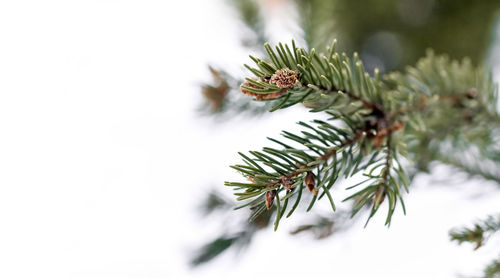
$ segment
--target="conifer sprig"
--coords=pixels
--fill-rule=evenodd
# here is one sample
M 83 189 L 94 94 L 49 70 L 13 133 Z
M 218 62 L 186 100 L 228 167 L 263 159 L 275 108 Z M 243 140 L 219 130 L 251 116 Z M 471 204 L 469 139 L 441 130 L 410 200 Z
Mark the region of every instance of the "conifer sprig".
M 261 151 L 252 151 L 247 155 L 240 153 L 245 163 L 231 166 L 247 178 L 249 182 L 226 182 L 227 186 L 233 186 L 238 200 L 248 202 L 238 208 L 249 206 L 254 212 L 251 220 L 274 205 L 276 209 L 275 230 L 284 215 L 291 216 L 303 198 L 303 191 L 306 187 L 313 195 L 307 211 L 313 207 L 316 201 L 326 195 L 334 212 L 335 208 L 334 196 L 330 192 L 340 175 L 349 178 L 360 171 L 367 178 L 363 182 L 347 188 L 358 190 L 343 201 L 354 200 L 353 215 L 366 206 L 371 206 L 370 220 L 385 201 L 388 209 L 385 225 L 389 225 L 398 202 L 405 209 L 402 192 L 407 192 L 411 181 L 400 161 L 403 156 L 407 161 L 438 160 L 438 153 L 425 153 L 422 144 L 428 143 L 432 147 L 466 138 L 471 142 L 482 144 L 474 134 L 489 134 L 483 122 L 485 118 L 500 119 L 492 103 L 497 97 L 497 90 L 488 71 L 483 68 L 474 68 L 467 59 L 461 62 L 453 61 L 444 56 L 435 56 L 431 51 L 413 67 L 408 67 L 406 73 L 392 73 L 381 77 L 376 69 L 373 76 L 366 72 L 356 52 L 352 57 L 335 52 L 336 40 L 327 48 L 328 54 L 322 54 L 296 47 L 293 41 L 291 47 L 280 43 L 274 49 L 265 43 L 268 58 L 262 59 L 250 56 L 257 67 L 244 66 L 256 76 L 246 79 L 240 88 L 243 93 L 261 101 L 271 101 L 276 102 L 271 112 L 300 103 L 309 108 L 311 112 L 323 112 L 331 117 L 326 121 L 314 120 L 315 126 L 299 122 L 306 129 L 299 135 L 285 131 L 281 134 L 288 142 L 272 139 L 280 148 L 265 148 Z M 288 201 L 294 201 L 289 209 Z

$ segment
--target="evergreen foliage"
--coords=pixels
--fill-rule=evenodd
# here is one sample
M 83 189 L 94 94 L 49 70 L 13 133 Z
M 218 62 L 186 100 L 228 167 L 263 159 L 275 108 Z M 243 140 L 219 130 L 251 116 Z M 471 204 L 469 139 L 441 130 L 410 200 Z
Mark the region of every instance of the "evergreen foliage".
M 256 76 L 249 78 L 241 85 L 242 92 L 262 101 L 272 101 L 274 105 L 270 111 L 286 108 L 299 103 L 303 104 L 312 112 L 323 112 L 329 115 L 328 121 L 316 120 L 312 123 L 298 122 L 305 129 L 299 134 L 283 131 L 284 140 L 269 138 L 278 147 L 267 147 L 260 151 L 252 151 L 248 154 L 239 153 L 244 163 L 231 166 L 246 177 L 250 182 L 226 182 L 227 186 L 235 187 L 238 201 L 247 201 L 241 208 L 250 206 L 256 217 L 274 202 L 277 210 L 275 224 L 275 230 L 284 215 L 291 216 L 299 203 L 304 189 L 308 188 L 314 195 L 307 210 L 311 209 L 316 201 L 326 196 L 335 212 L 334 197 L 330 192 L 340 175 L 347 179 L 360 171 L 366 177 L 365 181 L 347 188 L 356 192 L 342 201 L 355 200 L 353 215 L 366 204 L 371 206 L 370 220 L 385 200 L 388 204 L 386 224 L 390 224 L 391 218 L 398 203 L 405 211 L 403 193 L 407 192 L 411 181 L 401 161 L 420 161 L 424 158 L 434 160 L 429 154 L 438 156 L 439 152 L 421 153 L 422 142 L 429 146 L 439 146 L 449 143 L 456 146 L 476 144 L 483 152 L 495 142 L 493 137 L 498 131 L 491 128 L 491 123 L 500 123 L 500 117 L 496 111 L 497 91 L 489 72 L 482 67 L 474 67 L 468 59 L 458 62 L 443 56 L 437 56 L 431 51 L 413 67 L 408 67 L 404 73 L 396 72 L 381 76 L 376 69 L 372 76 L 364 70 L 363 64 L 356 53 L 351 57 L 335 52 L 335 41 L 327 49 L 329 53 L 321 54 L 296 47 L 293 41 L 291 46 L 280 44 L 273 49 L 266 43 L 267 58 L 261 59 L 250 56 L 257 67 L 244 66 Z M 290 84 L 275 83 L 285 69 L 297 76 Z
M 368 1 L 362 4 L 348 0 L 290 0 L 298 11 L 299 41 L 306 46 L 302 48 L 295 43 L 270 45 L 264 41 L 270 41 L 263 16 L 265 6 L 254 0 L 230 0 L 247 31 L 243 33 L 242 42 L 254 55 L 249 56 L 252 62 L 244 65 L 250 75 L 244 78 L 235 77 L 221 70 L 211 69 L 215 85 L 204 84 L 203 91 L 216 115 L 245 112 L 252 117 L 298 105 L 319 116 L 311 122 L 298 122 L 302 132 L 282 131 L 280 138 L 268 138 L 271 144 L 259 151 L 240 153 L 241 163 L 230 166 L 243 175 L 243 180 L 224 182 L 234 191 L 238 204 L 213 197 L 212 209 L 226 210 L 230 207 L 249 209 L 249 221 L 241 223 L 239 229 L 228 230 L 201 249 L 192 262 L 194 266 L 207 261 L 232 246 L 243 247 L 248 245 L 256 232 L 270 225 L 277 229 L 281 221 L 300 211 L 307 211 L 312 222 L 297 227 L 290 234 L 309 232 L 321 239 L 350 226 L 359 214 L 365 215 L 366 225 L 381 207 L 385 208 L 385 224 L 389 225 L 397 208 L 405 213 L 404 196 L 409 193 L 413 178 L 420 173 L 429 171 L 432 162 L 448 165 L 462 173 L 500 184 L 500 117 L 497 110 L 498 98 L 497 87 L 487 66 L 477 64 L 485 55 L 496 11 L 500 8 L 499 1 L 405 0 Z M 450 233 L 451 240 L 474 242 L 478 249 L 498 228 L 498 217 L 492 216 L 470 228 L 453 229 Z M 349 197 L 340 200 L 333 190 L 347 180 L 362 175 L 362 182 L 348 185 Z M 321 201 L 329 203 L 332 211 L 331 215 L 320 215 L 314 212 L 314 205 Z M 497 277 L 500 271 L 497 259 L 485 269 L 484 277 Z M 344 201 L 350 205 L 338 210 L 336 204 Z M 424 50 L 430 46 L 446 55 L 437 55 L 431 50 Z M 469 15 L 479 17 L 483 20 L 468 21 Z M 335 37 L 340 38 L 340 44 L 327 42 Z M 412 11 L 412 17 L 404 17 L 405 12 Z

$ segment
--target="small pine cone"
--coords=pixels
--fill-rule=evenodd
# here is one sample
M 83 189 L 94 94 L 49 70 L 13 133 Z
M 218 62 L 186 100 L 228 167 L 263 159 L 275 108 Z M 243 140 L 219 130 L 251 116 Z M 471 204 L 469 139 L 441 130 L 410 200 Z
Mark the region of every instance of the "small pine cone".
M 296 72 L 285 68 L 286 69 L 277 70 L 271 77 L 270 82 L 275 84 L 280 88 L 288 88 L 295 87 L 297 84 L 298 80 L 298 76 Z
M 466 92 L 466 96 L 468 99 L 472 99 L 477 98 L 475 97 L 479 94 L 478 93 L 477 89 L 473 88 L 471 89 Z
M 276 195 L 276 190 L 270 190 L 272 191 L 267 191 L 265 195 L 265 199 L 266 209 L 269 210 L 273 205 L 274 199 Z
M 305 184 L 308 189 L 313 195 L 317 195 L 317 191 L 315 187 L 315 175 L 311 172 L 307 172 L 305 179 Z
M 389 133 L 387 128 L 383 128 L 383 129 L 377 131 L 377 133 L 373 139 L 373 145 L 378 148 L 378 147 L 382 146 L 383 141 L 388 133 Z

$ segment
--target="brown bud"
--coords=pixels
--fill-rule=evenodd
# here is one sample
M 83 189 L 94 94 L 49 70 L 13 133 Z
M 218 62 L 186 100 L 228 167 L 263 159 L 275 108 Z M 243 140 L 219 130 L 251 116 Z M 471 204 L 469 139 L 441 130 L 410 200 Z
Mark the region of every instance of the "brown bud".
M 377 147 L 377 148 L 381 146 L 384 138 L 385 138 L 385 134 L 380 133 L 376 133 L 378 134 L 373 138 L 373 146 Z
M 391 132 L 395 132 L 402 129 L 404 127 L 404 123 L 401 121 L 399 120 L 397 121 L 393 124 L 390 126 L 390 130 Z
M 305 179 L 305 184 L 308 189 L 313 195 L 317 195 L 317 191 L 315 187 L 315 175 L 311 172 L 307 172 Z
M 267 191 L 265 196 L 265 200 L 266 208 L 268 211 L 273 205 L 274 199 L 276 195 L 276 190 L 270 190 L 272 191 Z
M 296 72 L 285 68 L 286 69 L 277 70 L 271 77 L 270 82 L 276 84 L 278 87 L 283 88 L 289 88 L 297 86 L 298 76 Z
M 471 89 L 466 92 L 466 96 L 468 99 L 472 99 L 477 98 L 475 97 L 479 94 L 478 93 L 477 89 L 473 88 Z
M 374 204 L 376 208 L 384 201 L 386 194 L 385 188 L 382 185 L 376 192 L 374 198 Z
M 292 190 L 293 181 L 289 178 L 285 176 L 281 178 L 280 182 L 283 187 L 287 190 Z

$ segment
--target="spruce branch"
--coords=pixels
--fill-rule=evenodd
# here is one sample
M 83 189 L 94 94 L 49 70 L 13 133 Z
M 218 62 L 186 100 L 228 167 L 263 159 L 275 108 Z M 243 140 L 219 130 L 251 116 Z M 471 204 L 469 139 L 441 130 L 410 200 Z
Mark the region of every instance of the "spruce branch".
M 335 212 L 334 199 L 330 191 L 340 175 L 348 178 L 361 171 L 367 180 L 346 189 L 353 189 L 363 184 L 362 188 L 342 201 L 354 200 L 353 215 L 366 206 L 372 206 L 367 222 L 373 217 L 383 202 L 387 200 L 388 211 L 385 224 L 389 225 L 398 202 L 405 213 L 402 189 L 409 191 L 410 179 L 400 162 L 402 156 L 408 161 L 439 160 L 438 152 L 423 152 L 424 144 L 441 147 L 451 141 L 454 146 L 460 141 L 481 145 L 485 134 L 492 134 L 483 122 L 484 118 L 499 118 L 495 108 L 491 103 L 497 99 L 497 88 L 492 84 L 491 75 L 483 68 L 474 68 L 466 58 L 460 63 L 443 56 L 436 56 L 431 51 L 413 67 L 408 67 L 405 73 L 392 73 L 381 77 L 377 70 L 372 76 L 364 70 L 363 64 L 355 52 L 352 58 L 335 52 L 336 40 L 327 48 L 328 54 L 322 54 L 296 47 L 293 40 L 291 47 L 279 43 L 274 49 L 268 44 L 264 44 L 268 56 L 265 60 L 250 56 L 257 67 L 244 66 L 256 76 L 248 79 L 240 86 L 242 94 L 254 97 L 256 101 L 271 101 L 276 103 L 271 112 L 301 103 L 314 112 L 323 112 L 331 117 L 326 121 L 314 120 L 315 127 L 303 122 L 298 123 L 307 129 L 299 135 L 285 131 L 281 134 L 289 141 L 270 140 L 280 145 L 281 149 L 265 147 L 262 152 L 252 151 L 247 155 L 240 153 L 245 163 L 230 166 L 248 179 L 249 183 L 225 182 L 236 190 L 237 201 L 251 200 L 238 208 L 249 206 L 254 212 L 252 218 L 276 205 L 275 230 L 288 208 L 288 200 L 296 201 L 286 216 L 292 215 L 301 199 L 303 189 L 307 188 L 314 195 L 306 211 L 311 209 L 317 200 L 326 195 Z
M 234 186 L 245 191 L 237 194 L 239 200 L 258 197 L 249 203 L 258 212 L 269 209 L 278 195 L 276 204 L 278 212 L 275 228 L 284 212 L 289 198 L 297 191 L 302 192 L 303 187 L 294 191 L 297 186 L 303 183 L 314 195 L 308 209 L 313 207 L 318 192 L 314 185 L 323 192 L 320 197 L 326 194 L 335 212 L 335 206 L 333 198 L 329 192 L 339 175 L 351 176 L 360 171 L 368 168 L 380 160 L 378 156 L 381 148 L 386 140 L 386 159 L 378 174 L 374 172 L 380 165 L 370 171 L 367 181 L 373 180 L 370 185 L 352 195 L 344 200 L 356 198 L 356 203 L 353 215 L 369 202 L 374 201 L 370 219 L 378 209 L 385 196 L 389 195 L 389 210 L 386 224 L 389 224 L 398 198 L 402 201 L 401 193 L 398 182 L 390 173 L 392 155 L 390 142 L 391 134 L 403 128 L 402 123 L 390 117 L 379 103 L 381 99 L 378 94 L 380 79 L 377 73 L 375 79 L 365 72 L 357 54 L 353 55 L 354 70 L 350 59 L 344 54 L 340 56 L 334 52 L 336 41 L 329 47 L 329 58 L 322 54 L 322 61 L 313 49 L 308 53 L 303 49 L 298 49 L 292 40 L 292 50 L 286 45 L 279 44 L 276 48 L 278 56 L 269 45 L 265 45 L 270 60 L 269 62 L 250 56 L 259 68 L 246 67 L 256 75 L 258 79 L 247 78 L 241 89 L 244 94 L 255 96 L 258 101 L 285 97 L 272 111 L 302 102 L 314 112 L 327 111 L 333 119 L 341 122 L 348 128 L 342 130 L 329 123 L 317 121 L 320 125 L 317 129 L 302 122 L 299 123 L 316 133 L 303 132 L 303 137 L 287 132 L 283 133 L 285 137 L 302 145 L 307 151 L 293 147 L 276 140 L 272 140 L 286 148 L 281 150 L 265 148 L 266 155 L 258 152 L 251 152 L 252 158 L 242 155 L 246 164 L 231 166 L 245 175 L 252 183 L 243 183 L 225 182 L 229 186 Z M 373 152 L 375 153 L 368 162 L 365 157 Z M 286 195 L 281 199 L 279 194 L 284 190 Z M 295 206 L 287 216 L 294 212 Z M 296 204 L 301 200 L 297 197 Z M 361 162 L 366 162 L 360 168 Z M 273 171 L 269 172 L 265 167 Z

